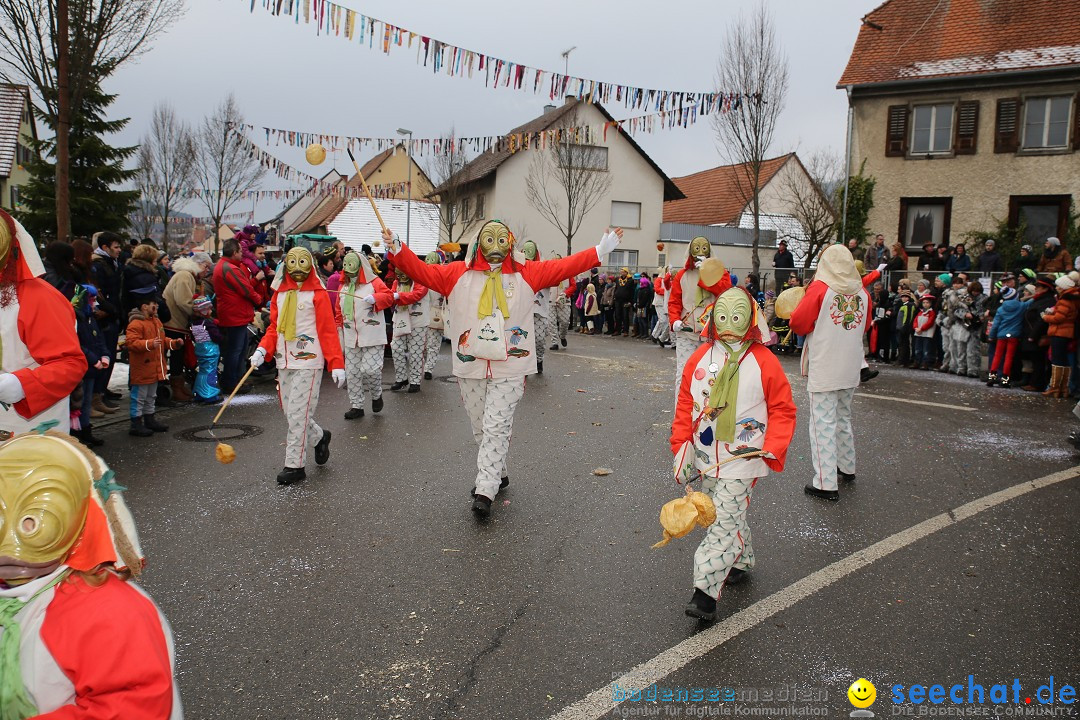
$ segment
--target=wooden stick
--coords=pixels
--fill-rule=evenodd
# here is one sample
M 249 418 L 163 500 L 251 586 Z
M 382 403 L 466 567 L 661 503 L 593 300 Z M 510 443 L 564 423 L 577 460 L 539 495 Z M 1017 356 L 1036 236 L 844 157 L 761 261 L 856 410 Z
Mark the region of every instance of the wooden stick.
M 346 149 L 353 164 L 360 181 L 363 189 L 380 224 L 383 230 L 386 231 L 387 227 L 384 222 L 371 194 L 357 162 L 351 151 L 351 147 Z
M 225 410 L 229 405 L 231 401 L 237 392 L 254 370 L 255 366 L 251 366 L 234 388 L 234 389 L 223 404 L 214 418 L 211 424 L 211 428 L 216 424 Z
M 735 455 L 716 464 L 702 472 L 703 476 L 734 460 L 760 457 L 766 454 L 766 451 L 760 450 L 755 451 L 743 454 Z

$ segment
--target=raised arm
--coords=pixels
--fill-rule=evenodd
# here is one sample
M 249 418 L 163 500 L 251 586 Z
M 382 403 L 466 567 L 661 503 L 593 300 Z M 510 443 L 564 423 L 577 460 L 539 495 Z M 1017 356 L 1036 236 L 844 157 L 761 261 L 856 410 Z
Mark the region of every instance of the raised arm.
M 400 268 L 403 272 L 416 282 L 428 287 L 445 296 L 449 295 L 457 281 L 466 270 L 465 263 L 460 261 L 444 265 L 438 265 L 428 264 L 418 258 L 412 250 L 406 245 L 401 245 L 395 249 L 398 244 L 391 233 L 388 240 L 385 232 L 383 237 L 391 251 L 388 256 L 394 267 Z

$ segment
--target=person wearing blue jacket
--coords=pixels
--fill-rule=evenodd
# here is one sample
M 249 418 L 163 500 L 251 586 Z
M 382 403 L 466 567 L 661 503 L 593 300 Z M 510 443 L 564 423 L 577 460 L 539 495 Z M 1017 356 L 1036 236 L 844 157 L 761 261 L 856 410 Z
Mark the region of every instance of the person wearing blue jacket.
M 966 248 L 961 242 L 954 246 L 953 252 L 946 262 L 945 267 L 946 271 L 951 273 L 966 272 L 970 271 L 972 267 L 970 256 L 967 255 Z
M 999 385 L 1008 388 L 1011 380 L 1007 374 L 1002 374 L 1002 368 L 1007 372 L 1013 367 L 1014 356 L 1021 338 L 1024 314 L 1033 301 L 1029 300 L 1023 301 L 1018 300 L 1016 288 L 1003 287 L 1001 291 L 1002 303 L 994 316 L 989 332 L 989 337 L 996 341 L 996 350 L 989 369 L 987 386 Z

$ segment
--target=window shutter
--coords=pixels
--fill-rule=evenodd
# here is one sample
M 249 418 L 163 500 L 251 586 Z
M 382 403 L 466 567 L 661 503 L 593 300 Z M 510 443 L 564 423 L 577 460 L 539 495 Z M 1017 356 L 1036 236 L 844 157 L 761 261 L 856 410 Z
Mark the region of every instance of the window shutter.
M 1015 153 L 1019 146 L 1019 113 L 1021 101 L 1019 98 L 1006 98 L 997 100 L 995 138 L 994 153 Z
M 1080 151 L 1080 93 L 1077 93 L 1073 101 L 1073 119 L 1072 146 L 1073 150 Z
M 979 101 L 960 101 L 958 105 L 954 144 L 954 151 L 956 155 L 976 154 L 979 105 Z
M 886 157 L 905 156 L 907 149 L 907 135 L 909 108 L 905 105 L 897 105 L 888 107 Z

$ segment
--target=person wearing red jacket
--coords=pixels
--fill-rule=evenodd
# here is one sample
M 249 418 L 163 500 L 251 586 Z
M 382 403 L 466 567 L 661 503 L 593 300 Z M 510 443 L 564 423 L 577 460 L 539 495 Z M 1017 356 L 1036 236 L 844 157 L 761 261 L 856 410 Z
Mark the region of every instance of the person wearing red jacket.
M 426 340 L 426 329 L 430 321 L 430 301 L 427 287 L 413 281 L 401 269 L 394 267 L 395 277 L 391 287 L 395 304 L 393 320 L 391 351 L 394 368 L 395 381 L 390 389 L 395 392 L 407 388 L 409 393 L 419 393 L 423 371 Z
M 705 237 L 697 237 L 691 241 L 683 268 L 678 271 L 671 283 L 668 295 L 668 318 L 675 338 L 676 356 L 676 381 L 680 377 L 682 370 L 690 356 L 701 343 L 701 332 L 704 327 L 703 319 L 707 309 L 717 297 L 735 284 L 726 268 L 721 275 L 711 286 L 702 280 L 700 267 L 713 256 L 711 245 Z
M 742 287 L 725 290 L 712 307 L 702 334 L 706 342 L 693 352 L 682 373 L 670 440 L 675 459 L 675 480 L 682 484 L 702 479 L 701 491 L 711 497 L 716 509 L 716 521 L 710 526 L 695 554 L 693 595 L 685 614 L 703 620 L 715 619 L 717 600 L 725 584 L 739 583 L 756 563 L 746 516 L 754 486 L 770 471 L 782 472 L 795 427 L 796 411 L 789 382 L 776 356 L 761 343 L 769 331 L 757 304 Z
M 45 270 L 32 238 L 12 216 L 0 209 L 0 362 L 0 439 L 6 439 L 17 433 L 29 431 L 43 423 L 53 423 L 66 434 L 70 428 L 69 397 L 87 372 L 87 363 L 78 339 L 74 309 L 65 296 L 42 278 Z
M 132 579 L 139 576 L 145 563 L 132 517 L 106 463 L 73 439 L 54 430 L 21 434 L 0 446 L 0 464 L 6 481 L 0 484 L 0 507 L 8 520 L 0 534 L 0 618 L 2 625 L 0 671 L 4 692 L 0 693 L 0 717 L 57 720 L 120 718 L 135 720 L 179 720 L 183 715 L 175 674 L 173 641 L 169 625 L 153 601 Z
M 872 312 L 872 303 L 849 250 L 840 244 L 830 246 L 823 252 L 814 278 L 790 318 L 790 327 L 796 334 L 805 336 L 801 366 L 810 398 L 810 438 L 815 477 L 804 489 L 807 494 L 831 501 L 839 500 L 838 478 L 851 483 L 855 478 L 855 450 L 851 419 L 852 402 L 855 388 L 859 385 L 863 354 L 862 336 Z
M 214 268 L 212 280 L 217 307 L 216 308 L 218 324 L 223 334 L 221 388 L 226 393 L 232 392 L 242 375 L 243 359 L 247 349 L 248 337 L 247 327 L 253 320 L 256 309 L 265 303 L 266 299 L 243 262 L 238 240 L 230 238 L 223 242 L 222 257 Z
M 344 361 L 333 308 L 327 292 L 314 271 L 314 258 L 305 247 L 293 247 L 286 255 L 283 273 L 271 304 L 270 322 L 263 339 L 250 359 L 251 367 L 261 367 L 268 353 L 273 353 L 278 369 L 279 400 L 288 425 L 286 441 L 286 465 L 276 478 L 279 484 L 288 485 L 305 478 L 306 451 L 309 440 L 314 443 L 316 465 L 324 465 L 329 459 L 330 431 L 322 429 L 315 421 L 324 365 L 330 368 L 333 381 L 341 389 L 346 383 Z
M 365 255 L 349 251 L 343 258 L 342 270 L 333 277 L 339 277 L 338 291 L 332 294 L 336 322 L 344 355 L 348 390 L 351 406 L 344 416 L 346 420 L 361 418 L 365 412 L 365 389 L 371 393 L 373 413 L 378 413 L 383 409 L 382 390 L 382 376 L 386 339 L 383 311 L 393 306 L 393 294 L 375 273 Z

